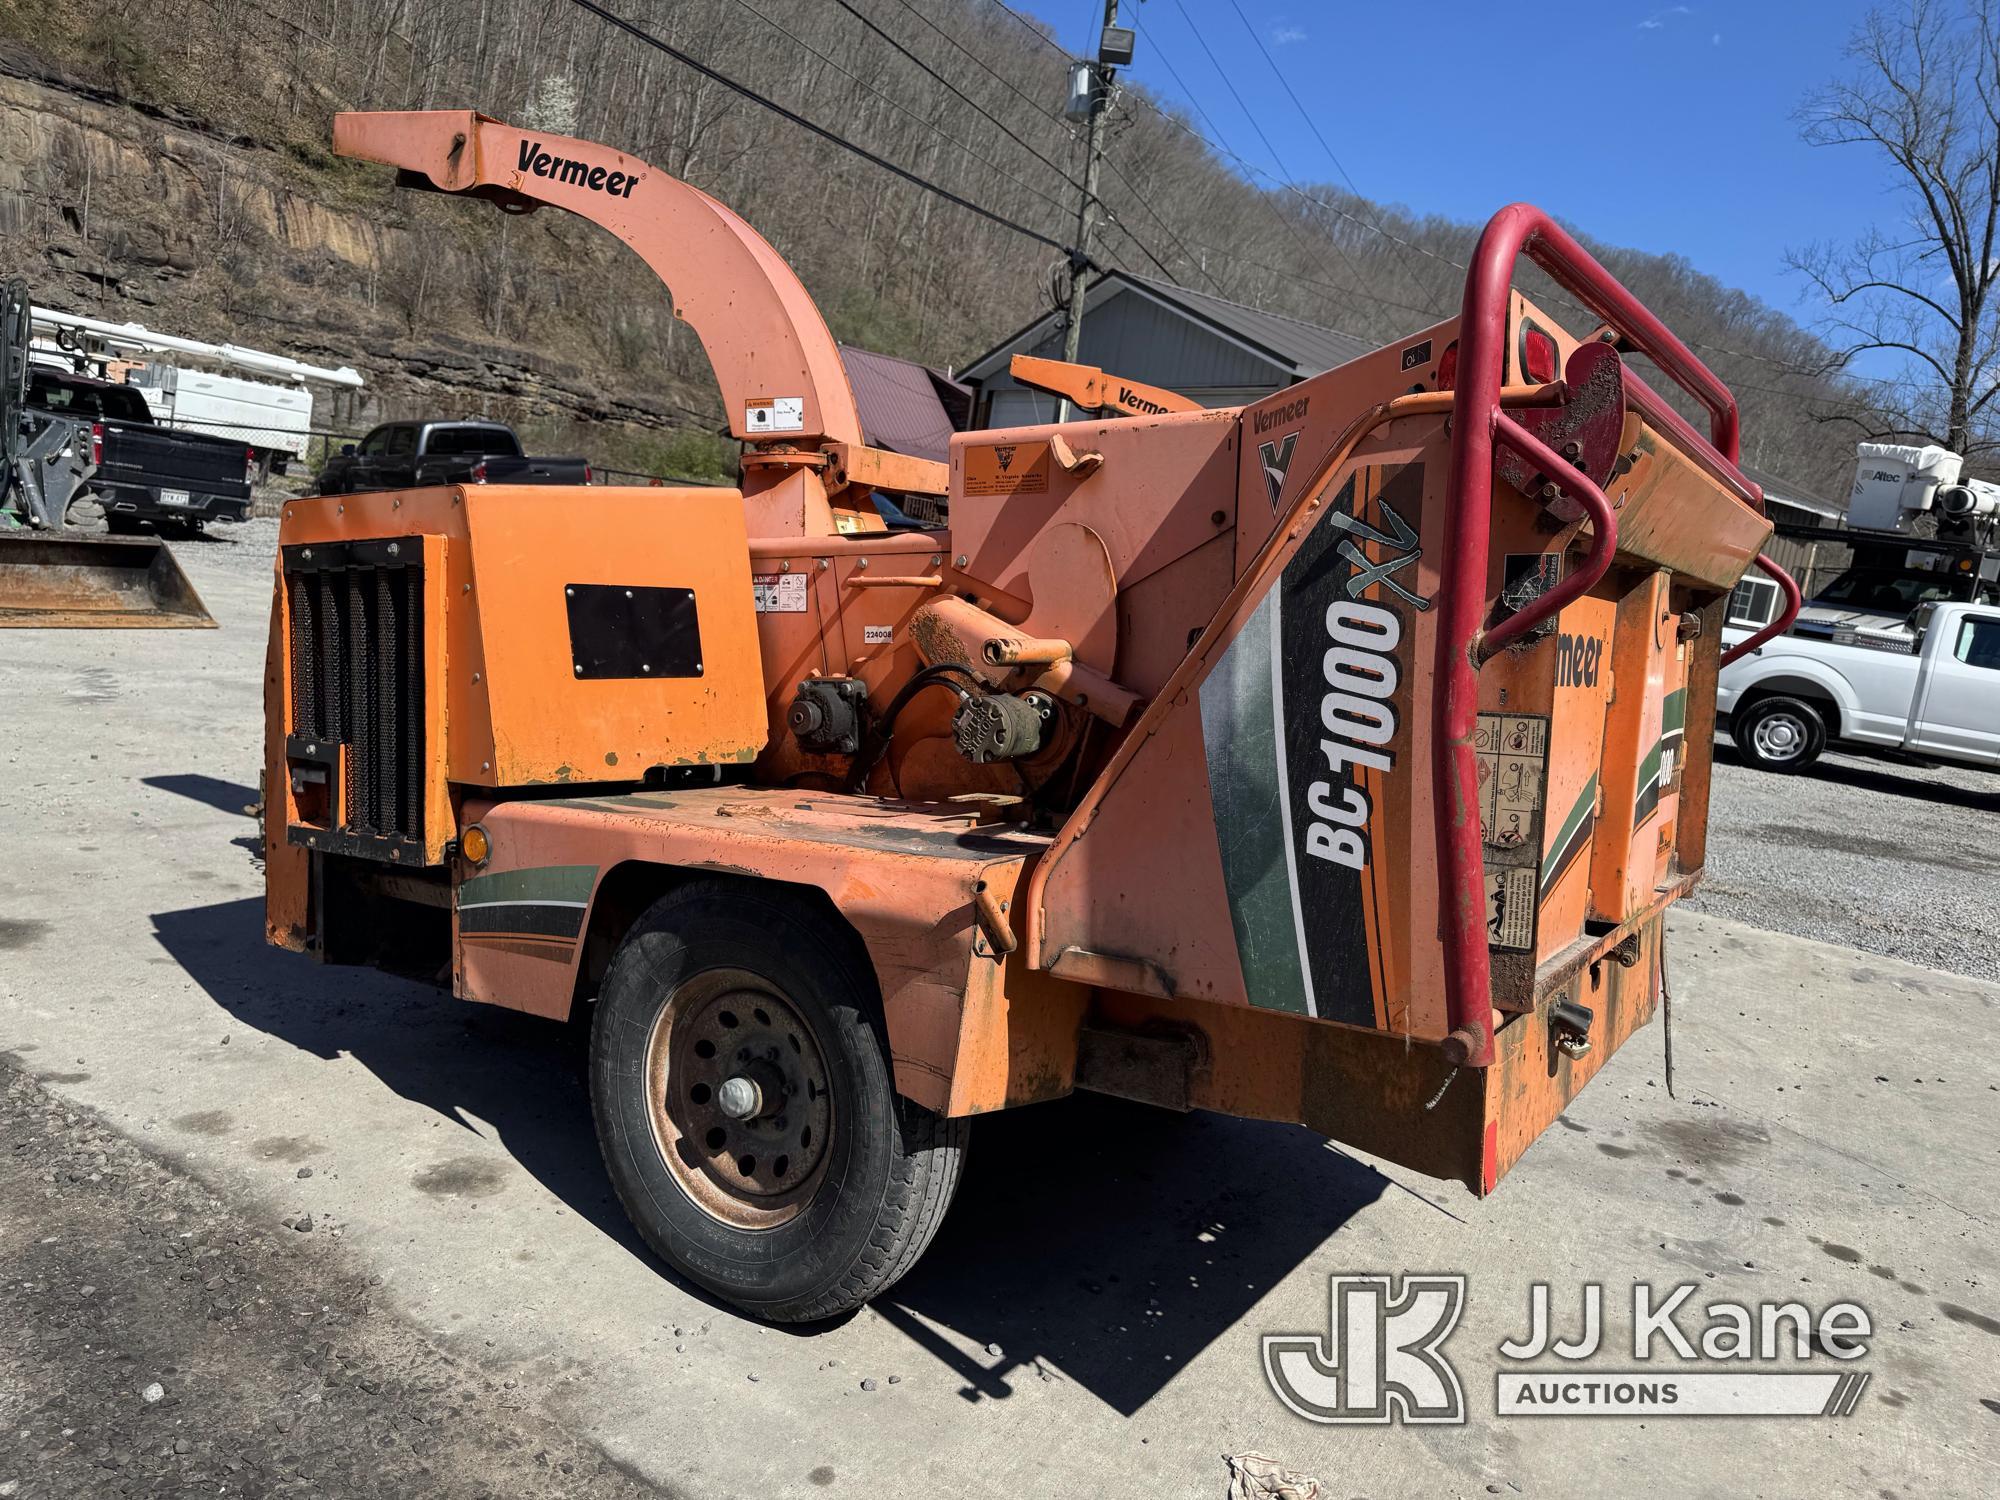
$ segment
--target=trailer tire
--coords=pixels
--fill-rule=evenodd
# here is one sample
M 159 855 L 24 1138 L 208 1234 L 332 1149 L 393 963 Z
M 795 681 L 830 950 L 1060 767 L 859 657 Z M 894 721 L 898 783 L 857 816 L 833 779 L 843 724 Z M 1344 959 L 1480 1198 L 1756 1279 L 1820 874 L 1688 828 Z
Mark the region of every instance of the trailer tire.
M 807 896 L 752 882 L 700 881 L 679 886 L 655 902 L 630 929 L 610 961 L 592 1023 L 590 1083 L 598 1137 L 611 1180 L 631 1220 L 651 1247 L 682 1275 L 755 1316 L 784 1323 L 819 1321 L 853 1310 L 902 1278 L 936 1234 L 960 1175 L 969 1122 L 943 1118 L 898 1096 L 894 1087 L 877 985 L 857 937 Z M 746 1119 L 726 1112 L 747 1095 L 762 1112 Z
M 1806 768 L 1817 760 L 1827 744 L 1827 725 L 1817 706 L 1805 699 L 1775 695 L 1758 699 L 1735 712 L 1731 721 L 1731 737 L 1745 762 L 1764 770 L 1788 775 Z

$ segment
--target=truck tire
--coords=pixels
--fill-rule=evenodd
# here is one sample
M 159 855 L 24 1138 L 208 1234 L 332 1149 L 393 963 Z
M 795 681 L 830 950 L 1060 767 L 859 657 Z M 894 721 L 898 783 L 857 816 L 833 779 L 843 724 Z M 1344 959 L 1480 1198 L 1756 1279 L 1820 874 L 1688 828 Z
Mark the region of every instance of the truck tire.
M 877 985 L 858 940 L 804 898 L 751 883 L 702 881 L 678 887 L 652 905 L 627 933 L 609 964 L 592 1023 L 590 1081 L 598 1137 L 611 1180 L 631 1220 L 651 1247 L 685 1277 L 758 1318 L 789 1323 L 821 1320 L 852 1310 L 890 1287 L 915 1263 L 943 1219 L 960 1174 L 969 1122 L 940 1117 L 895 1093 Z
M 1732 715 L 1731 737 L 1745 761 L 1761 769 L 1782 773 L 1796 772 L 1814 764 L 1826 746 L 1827 727 L 1818 707 L 1806 700 L 1784 696 L 1771 696 L 1758 699 Z

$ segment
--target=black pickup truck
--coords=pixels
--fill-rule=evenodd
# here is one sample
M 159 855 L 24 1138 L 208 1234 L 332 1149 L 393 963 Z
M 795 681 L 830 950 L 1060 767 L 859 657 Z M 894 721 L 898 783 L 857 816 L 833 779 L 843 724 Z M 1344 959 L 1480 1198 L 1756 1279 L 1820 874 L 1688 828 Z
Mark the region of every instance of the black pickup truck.
M 254 451 L 238 440 L 157 427 L 140 390 L 39 365 L 28 372 L 27 408 L 89 423 L 90 458 L 96 470 L 85 486 L 103 505 L 107 525 L 113 532 L 131 532 L 143 520 L 193 531 L 212 520 L 242 521 L 251 507 L 251 480 L 256 466 Z
M 359 445 L 347 445 L 326 462 L 319 476 L 318 491 L 322 494 L 358 493 L 448 484 L 478 483 L 544 485 L 590 484 L 592 470 L 583 458 L 526 457 L 516 434 L 503 423 L 471 421 L 390 422 L 372 429 Z

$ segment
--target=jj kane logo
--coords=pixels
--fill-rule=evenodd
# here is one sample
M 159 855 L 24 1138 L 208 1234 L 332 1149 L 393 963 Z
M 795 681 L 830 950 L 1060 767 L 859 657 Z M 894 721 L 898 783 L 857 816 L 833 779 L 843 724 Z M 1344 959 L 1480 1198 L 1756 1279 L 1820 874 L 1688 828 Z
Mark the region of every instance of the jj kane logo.
M 1845 1365 L 1865 1357 L 1873 1328 L 1868 1312 L 1853 1302 L 1835 1302 L 1818 1311 L 1798 1301 L 1743 1303 L 1721 1300 L 1693 1308 L 1700 1283 L 1684 1283 L 1663 1290 L 1641 1282 L 1631 1288 L 1629 1357 L 1638 1368 L 1604 1369 L 1585 1364 L 1607 1348 L 1602 1284 L 1584 1283 L 1573 1337 L 1558 1336 L 1547 1283 L 1530 1285 L 1527 1331 L 1498 1345 L 1496 1416 L 1847 1416 L 1856 1409 L 1871 1377 L 1865 1370 L 1814 1368 L 1824 1358 Z M 1464 1423 L 1468 1417 L 1460 1375 L 1443 1349 L 1465 1310 L 1467 1278 L 1461 1275 L 1407 1275 L 1332 1275 L 1326 1332 L 1268 1335 L 1261 1341 L 1264 1374 L 1278 1400 L 1314 1423 Z
M 1330 1424 L 1382 1424 L 1394 1421 L 1419 1424 L 1463 1424 L 1466 1400 L 1456 1371 L 1441 1350 L 1463 1311 L 1466 1277 L 1404 1275 L 1399 1288 L 1388 1275 L 1330 1276 L 1330 1314 L 1327 1334 L 1268 1335 L 1262 1340 L 1264 1371 L 1273 1390 L 1286 1406 L 1309 1421 Z

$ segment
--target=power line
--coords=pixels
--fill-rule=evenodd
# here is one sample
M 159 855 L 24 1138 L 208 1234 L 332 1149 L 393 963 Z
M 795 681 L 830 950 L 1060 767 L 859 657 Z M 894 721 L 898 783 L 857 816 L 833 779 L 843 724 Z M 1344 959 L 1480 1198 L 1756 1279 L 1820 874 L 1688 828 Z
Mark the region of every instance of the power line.
M 1351 296 L 1357 296 L 1380 305 L 1435 318 L 1443 315 L 1432 309 L 1420 308 L 1375 294 L 1312 279 L 1293 271 L 1250 260 L 1236 252 L 1222 249 L 1194 240 L 1196 246 L 1215 254 L 1228 256 L 1238 263 L 1279 275 L 1287 276 L 1309 285 Z M 1359 224 L 1394 244 L 1462 273 L 1467 271 L 1465 263 L 1448 254 L 1430 248 L 1400 236 L 1378 224 L 1369 221 L 1293 187 L 1291 191 L 1344 219 Z M 1171 127 L 1234 162 L 1253 178 L 1269 178 L 1269 174 L 1264 173 L 1221 142 L 1204 135 L 1142 94 L 1134 92 L 1132 96 Z M 1690 347 L 1713 353 L 1769 364 L 1797 377 L 1832 382 L 1836 376 L 1802 368 L 1780 358 L 1733 349 L 1698 340 L 1688 339 Z M 1035 41 L 1067 60 L 1071 55 L 1031 21 L 1003 0 L 990 0 L 994 5 L 1011 18 Z M 1190 105 L 1211 130 L 1215 129 L 1193 92 L 1173 68 L 1170 60 L 1162 50 L 1161 61 L 1188 99 Z M 1901 383 L 1892 379 L 1840 374 L 1837 379 L 1865 385 L 1893 385 Z M 1596 316 L 1567 296 L 1557 293 L 1547 299 L 1559 302 L 1586 317 Z M 1800 399 L 1800 393 L 1735 382 L 1744 389 Z M 1328 147 L 1327 153 L 1355 193 L 1358 200 L 1363 198 L 1337 157 Z M 1280 73 L 1280 80 L 1296 104 L 1300 103 Z M 1317 138 L 1319 133 L 1310 116 L 1301 106 Z M 1326 148 L 1323 137 L 1319 143 Z M 1135 192 L 1142 202 L 1146 200 Z
M 951 94 L 963 102 L 1005 135 L 1061 177 L 1068 186 L 1080 193 L 1085 191 L 1084 185 L 1071 176 L 1066 169 L 1051 160 L 956 85 L 914 53 L 870 18 L 857 9 L 847 0 L 833 0 L 837 4 L 909 61 L 919 68 Z M 1178 284 L 1171 271 L 1150 248 L 1128 228 L 1120 227 L 1136 248 L 1170 281 Z M 1004 176 L 1008 176 L 1001 169 L 973 153 L 967 152 Z M 1055 202 L 1046 195 L 1037 193 L 1044 201 Z M 919 19 L 929 24 L 919 13 Z M 1056 204 L 1060 209 L 1065 205 Z
M 1068 123 L 1036 101 L 993 68 L 989 60 L 981 58 L 940 27 L 908 0 L 895 1 L 942 40 L 977 66 L 987 71 L 990 77 L 1037 114 L 1068 130 Z M 1172 228 L 1152 205 L 1131 183 L 1107 154 L 1103 163 L 1126 188 L 1188 264 L 1219 292 L 1220 286 L 1201 263 L 1190 253 Z M 1105 204 L 1107 223 L 1117 227 L 1172 283 L 1179 284 L 1173 273 L 1141 238 Z M 1065 176 L 1072 186 L 1081 186 Z M 977 105 L 961 92 L 969 104 Z
M 1357 201 L 1367 201 L 1352 176 L 1321 132 L 1311 112 L 1305 108 L 1269 50 L 1237 0 L 1229 1 L 1275 77 L 1329 160 L 1340 174 Z M 1361 215 L 1364 225 L 1407 251 L 1413 247 L 1391 235 L 1376 219 Z M 1402 267 L 1409 275 L 1409 265 L 1405 256 Z
M 1174 0 L 1176 8 L 1186 22 L 1198 45 L 1277 167 L 1281 184 L 1307 202 L 1330 208 L 1296 186 L 1275 148 L 1240 94 L 1181 0 Z M 1328 236 L 1327 241 L 1355 277 L 1365 279 L 1364 274 L 1334 237 Z
M 740 7 L 764 22 L 796 45 L 868 92 L 910 118 L 945 142 L 1011 183 L 1062 212 L 1067 208 L 1061 201 L 1037 189 L 985 158 L 929 120 L 845 67 L 746 0 L 734 0 Z
M 1050 159 L 908 48 L 847 0 L 833 0 L 836 4 L 917 67 L 971 108 L 1008 138 L 1057 174 L 1071 188 L 1081 192 L 1082 186 L 1067 170 Z
M 1072 248 L 1058 239 L 1031 228 L 929 180 L 815 122 L 722 73 L 591 0 L 569 0 L 573 4 L 724 87 L 822 139 L 935 196 L 1021 236 L 1070 256 Z

